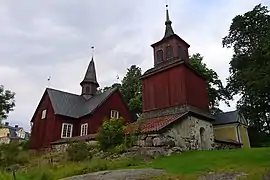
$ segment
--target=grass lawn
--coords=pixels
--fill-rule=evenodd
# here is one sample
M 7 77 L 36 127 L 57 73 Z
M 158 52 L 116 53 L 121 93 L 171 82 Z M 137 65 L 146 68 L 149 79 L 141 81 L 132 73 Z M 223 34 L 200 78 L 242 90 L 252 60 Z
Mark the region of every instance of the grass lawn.
M 239 172 L 243 172 L 248 174 L 247 179 L 260 180 L 265 173 L 270 171 L 270 148 L 254 148 L 252 149 L 224 150 L 220 151 L 200 151 L 186 152 L 182 154 L 173 155 L 169 157 L 158 158 L 144 166 L 164 169 L 170 174 L 178 176 L 184 179 L 195 179 L 202 174 L 206 173 L 210 171 L 221 172 L 232 172 L 230 171 Z
M 117 160 L 112 160 L 112 161 L 100 159 L 92 159 L 92 160 L 79 163 L 74 163 L 68 162 L 55 166 L 43 165 L 39 167 L 33 167 L 29 168 L 25 171 L 21 171 L 17 172 L 17 180 L 26 180 L 30 179 L 39 180 L 52 180 L 70 176 L 103 170 L 112 169 L 153 167 L 152 168 L 164 169 L 167 173 L 166 177 L 157 178 L 161 180 L 171 179 L 192 180 L 211 171 L 220 172 L 243 172 L 248 174 L 248 179 L 260 180 L 265 173 L 270 171 L 270 148 L 260 148 L 256 149 L 242 149 L 234 150 L 212 151 L 191 151 L 180 154 L 176 154 L 168 157 L 161 157 L 143 164 L 137 159 L 131 159 L 125 158 Z M 0 180 L 12 180 L 12 174 L 0 172 Z

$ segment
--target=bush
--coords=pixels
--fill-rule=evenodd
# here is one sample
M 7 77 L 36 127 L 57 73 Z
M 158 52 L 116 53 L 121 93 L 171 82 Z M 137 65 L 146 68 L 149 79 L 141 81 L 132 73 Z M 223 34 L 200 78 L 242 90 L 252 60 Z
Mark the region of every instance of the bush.
M 5 168 L 12 165 L 19 164 L 24 164 L 28 162 L 28 159 L 25 154 L 20 148 L 19 144 L 15 142 L 11 142 L 13 143 L 1 145 L 0 148 L 0 168 L 3 167 Z M 24 155 L 21 155 L 21 153 L 24 153 Z M 25 157 L 22 157 L 23 156 Z
M 123 143 L 124 142 L 123 123 L 124 122 L 122 118 L 117 119 L 113 118 L 112 119 L 106 120 L 103 123 L 100 129 L 98 134 L 97 139 L 99 141 L 100 147 L 101 149 L 106 151 L 107 150 Z
M 71 143 L 67 150 L 68 159 L 72 161 L 77 161 L 75 162 L 81 161 L 87 159 L 91 159 L 91 155 L 89 151 L 89 147 L 86 142 L 82 141 L 78 141 L 78 142 Z

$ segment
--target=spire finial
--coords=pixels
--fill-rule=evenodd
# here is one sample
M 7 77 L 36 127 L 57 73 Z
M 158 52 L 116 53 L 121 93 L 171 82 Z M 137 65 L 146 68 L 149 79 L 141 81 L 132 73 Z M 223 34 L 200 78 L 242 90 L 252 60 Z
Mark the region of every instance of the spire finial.
M 168 3 L 166 1 L 166 19 L 165 24 L 166 26 L 164 38 L 167 37 L 168 37 L 174 34 L 174 32 L 171 25 L 172 23 L 169 17 Z
M 51 77 L 50 75 L 47 79 L 48 83 L 48 87 L 50 87 Z
M 91 46 L 92 52 L 92 60 L 94 56 L 94 46 Z
M 166 3 L 166 22 L 170 21 L 168 7 L 168 3 Z

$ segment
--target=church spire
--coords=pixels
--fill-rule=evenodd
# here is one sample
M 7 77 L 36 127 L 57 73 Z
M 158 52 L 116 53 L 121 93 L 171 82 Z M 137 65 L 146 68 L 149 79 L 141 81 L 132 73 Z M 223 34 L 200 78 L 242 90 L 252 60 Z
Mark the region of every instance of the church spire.
M 169 17 L 168 3 L 167 5 L 166 3 L 166 19 L 165 24 L 166 26 L 164 38 L 168 37 L 174 34 L 174 32 L 171 25 L 172 23 L 172 22 Z
M 87 70 L 85 74 L 85 76 L 82 82 L 80 83 L 94 83 L 98 84 L 96 76 L 95 64 L 94 63 L 93 56 L 88 66 Z
M 83 80 L 80 84 L 82 87 L 82 95 L 87 99 L 88 99 L 95 95 L 99 86 L 98 82 L 97 82 L 95 66 L 93 56 L 89 64 Z M 93 47 L 92 48 L 93 50 Z

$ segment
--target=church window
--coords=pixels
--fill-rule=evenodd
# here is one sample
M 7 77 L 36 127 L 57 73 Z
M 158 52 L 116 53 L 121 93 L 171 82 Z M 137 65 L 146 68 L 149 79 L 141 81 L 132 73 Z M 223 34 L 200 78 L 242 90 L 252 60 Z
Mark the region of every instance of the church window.
M 163 51 L 162 50 L 158 50 L 156 56 L 157 54 L 157 63 L 161 63 L 163 60 Z
M 118 119 L 119 117 L 119 112 L 115 110 L 111 110 L 111 118 L 115 118 Z
M 61 138 L 68 138 L 72 137 L 72 134 L 73 124 L 66 123 L 62 123 L 62 125 Z
M 82 124 L 81 127 L 81 136 L 84 136 L 88 134 L 88 123 L 84 123 L 86 124 Z
M 186 60 L 187 54 L 186 50 L 182 50 L 184 49 L 180 46 L 178 46 L 178 57 L 182 59 L 182 60 Z
M 166 59 L 169 59 L 173 57 L 173 50 L 172 46 L 167 46 L 166 51 Z
M 86 93 L 89 94 L 90 92 L 90 87 L 88 86 L 86 86 Z
M 48 109 L 44 109 L 42 112 L 41 119 L 45 119 L 46 118 L 47 110 Z

